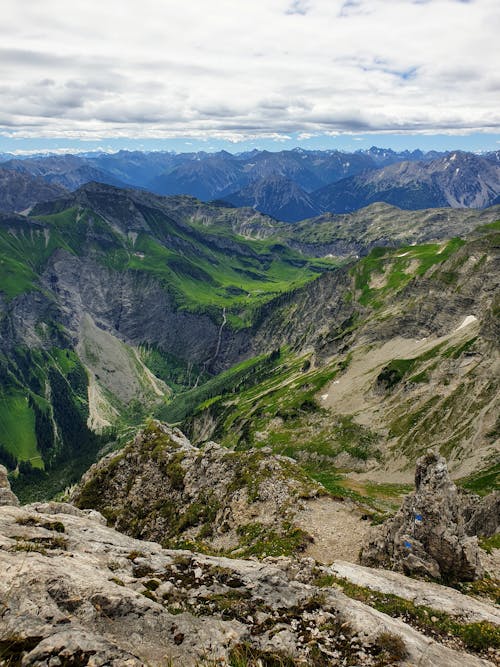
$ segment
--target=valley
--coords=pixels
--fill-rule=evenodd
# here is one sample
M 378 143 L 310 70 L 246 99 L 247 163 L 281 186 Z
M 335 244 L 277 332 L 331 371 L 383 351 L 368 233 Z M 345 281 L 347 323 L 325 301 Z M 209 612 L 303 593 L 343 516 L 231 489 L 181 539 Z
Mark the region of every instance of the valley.
M 250 208 L 237 208 L 184 195 L 163 196 L 103 183 L 90 183 L 34 205 L 22 215 L 12 212 L 0 215 L 0 554 L 13 595 L 1 584 L 0 664 L 66 655 L 132 664 L 183 664 L 201 667 L 211 655 L 231 667 L 264 665 L 401 664 L 494 664 L 498 657 L 498 514 L 500 366 L 499 342 L 500 208 L 408 211 L 378 202 L 349 214 L 326 214 L 289 225 Z M 24 607 L 20 585 L 41 605 L 36 624 Z M 120 625 L 140 634 L 134 644 L 109 621 L 120 617 Z M 74 611 L 62 635 L 57 620 L 69 606 Z M 34 573 L 31 579 L 19 568 L 19 552 Z M 161 642 L 148 633 L 151 622 L 163 633 Z M 275 601 L 282 595 L 297 602 L 291 609 Z
M 500 667 L 500 209 L 499 4 L 489 0 L 379 0 L 215 2 L 29 2 L 2 1 L 0 82 L 0 667 Z
M 460 478 L 495 465 L 498 452 L 498 387 L 497 304 L 498 282 L 497 209 L 406 212 L 379 203 L 355 214 L 289 226 L 248 209 L 226 208 L 184 196 L 165 197 L 92 183 L 63 198 L 35 205 L 28 218 L 7 213 L 1 220 L 2 270 L 2 462 L 21 472 L 14 483 L 17 493 L 43 497 L 77 479 L 103 446 L 115 446 L 152 415 L 179 425 L 198 445 L 213 437 L 231 449 L 266 448 L 299 461 L 306 473 L 334 492 L 370 499 L 353 481 L 409 483 L 414 462 L 429 446 L 436 446 L 449 458 L 452 473 Z M 374 511 L 387 511 L 383 497 Z M 341 242 L 336 254 L 328 251 Z

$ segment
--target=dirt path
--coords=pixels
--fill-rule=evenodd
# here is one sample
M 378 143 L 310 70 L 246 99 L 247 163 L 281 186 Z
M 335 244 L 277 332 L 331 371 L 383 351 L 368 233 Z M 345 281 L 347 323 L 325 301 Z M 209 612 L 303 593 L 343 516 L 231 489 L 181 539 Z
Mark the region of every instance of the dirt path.
M 305 509 L 297 515 L 295 522 L 298 526 L 313 536 L 314 542 L 309 545 L 304 555 L 312 557 L 322 563 L 328 564 L 338 559 L 357 563 L 360 549 L 370 527 L 370 521 L 362 519 L 362 510 L 349 500 L 339 502 L 327 497 L 307 501 Z

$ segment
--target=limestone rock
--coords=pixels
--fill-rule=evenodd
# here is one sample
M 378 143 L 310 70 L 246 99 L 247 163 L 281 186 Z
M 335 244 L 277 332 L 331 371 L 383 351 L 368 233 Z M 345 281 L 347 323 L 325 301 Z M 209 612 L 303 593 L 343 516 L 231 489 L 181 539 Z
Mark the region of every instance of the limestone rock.
M 500 492 L 496 491 L 483 498 L 482 497 L 466 495 L 463 500 L 464 510 L 465 530 L 468 535 L 473 535 L 489 537 L 500 531 Z
M 349 581 L 354 584 L 374 590 L 379 592 L 397 596 L 411 602 L 416 606 L 424 606 L 440 612 L 444 612 L 466 622 L 480 622 L 485 621 L 500 626 L 500 608 L 485 600 L 479 600 L 462 593 L 455 589 L 432 582 L 425 582 L 421 580 L 416 580 L 396 572 L 365 567 L 360 565 L 343 561 L 335 561 L 331 566 L 323 568 L 325 572 Z
M 18 506 L 19 502 L 16 496 L 11 490 L 9 481 L 7 475 L 7 469 L 2 465 L 0 465 L 0 506 L 7 505 L 11 505 Z
M 483 573 L 479 558 L 479 549 L 476 537 L 467 536 L 461 498 L 456 486 L 450 479 L 445 459 L 433 452 L 429 452 L 417 461 L 415 477 L 415 492 L 406 496 L 400 509 L 395 516 L 373 531 L 367 543 L 361 551 L 360 560 L 363 565 L 399 570 L 411 575 L 415 574 L 448 581 L 466 581 L 480 578 Z
M 353 650 L 357 650 L 356 664 L 361 667 L 395 663 L 382 655 L 378 638 L 397 635 L 402 646 L 400 665 L 463 667 L 485 667 L 492 664 L 476 655 L 457 651 L 439 643 L 402 622 L 350 598 L 334 588 L 318 588 L 314 583 L 314 563 L 306 561 L 303 565 L 285 558 L 265 561 L 231 559 L 163 549 L 156 543 L 136 540 L 103 525 L 96 517 L 69 512 L 47 513 L 39 506 L 0 507 L 0 663 L 42 667 L 69 665 L 156 667 L 169 664 L 193 667 L 203 664 L 260 664 L 332 665 L 352 664 Z
M 257 450 L 242 452 L 231 451 L 213 442 L 206 443 L 201 449 L 196 447 L 178 430 L 154 421 L 122 450 L 101 460 L 86 473 L 72 498 L 79 508 L 94 508 L 103 514 L 115 528 L 137 538 L 158 540 L 165 546 L 175 546 L 179 540 L 203 546 L 203 550 L 222 551 L 236 555 L 255 555 L 254 547 L 259 549 L 259 555 L 274 555 L 272 543 L 277 539 L 286 541 L 290 552 L 303 550 L 311 538 L 305 531 L 295 527 L 293 522 L 303 499 L 318 496 L 324 489 L 308 478 L 293 460 Z

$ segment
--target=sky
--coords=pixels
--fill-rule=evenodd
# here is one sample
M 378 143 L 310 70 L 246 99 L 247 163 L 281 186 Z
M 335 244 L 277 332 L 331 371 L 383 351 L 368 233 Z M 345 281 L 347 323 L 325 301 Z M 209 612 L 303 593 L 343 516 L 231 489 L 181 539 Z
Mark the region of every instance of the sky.
M 375 145 L 395 148 L 494 150 L 500 149 L 500 2 L 496 0 L 251 0 L 91 0 L 67 2 L 60 0 L 3 0 L 0 30 L 0 152 L 115 150 L 122 148 L 149 150 L 230 150 L 235 153 L 255 147 L 276 150 L 293 147 L 359 149 Z

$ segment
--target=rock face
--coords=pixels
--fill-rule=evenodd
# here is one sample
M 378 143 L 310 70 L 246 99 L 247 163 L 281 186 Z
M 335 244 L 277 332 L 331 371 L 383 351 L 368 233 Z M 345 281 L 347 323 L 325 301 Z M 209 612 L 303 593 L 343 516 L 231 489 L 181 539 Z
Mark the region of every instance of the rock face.
M 397 664 L 406 665 L 460 667 L 485 667 L 493 664 L 472 654 L 460 652 L 438 643 L 402 622 L 350 598 L 335 588 L 318 588 L 314 583 L 314 562 L 272 558 L 264 562 L 211 557 L 186 551 L 168 551 L 154 543 L 135 540 L 106 527 L 102 517 L 59 502 L 20 507 L 0 507 L 0 664 L 45 667 L 60 665 L 91 665 L 95 667 L 177 666 L 285 664 L 291 667 L 350 665 L 380 667 Z
M 307 533 L 294 526 L 293 519 L 303 499 L 318 496 L 323 488 L 311 481 L 290 458 L 270 455 L 268 451 L 233 452 L 210 441 L 201 449 L 194 447 L 181 432 L 157 421 L 153 422 L 121 451 L 110 455 L 93 466 L 84 476 L 72 499 L 81 508 L 96 508 L 119 530 L 138 538 L 157 540 L 166 547 L 187 542 L 205 550 L 242 555 L 274 555 L 299 551 L 305 547 L 310 539 Z
M 464 505 L 464 511 L 465 527 L 467 535 L 473 535 L 489 537 L 500 531 L 500 492 L 496 491 L 483 498 L 476 496 L 466 496 L 463 501 Z
M 411 575 L 415 574 L 448 581 L 467 581 L 480 578 L 483 573 L 479 558 L 479 549 L 476 537 L 467 536 L 463 512 L 463 503 L 456 486 L 450 479 L 445 459 L 432 451 L 417 460 L 415 479 L 416 492 L 407 496 L 397 514 L 374 531 L 367 544 L 362 550 L 360 557 L 361 564 L 399 570 Z
M 18 506 L 19 502 L 17 498 L 11 490 L 7 475 L 7 469 L 2 465 L 0 465 L 0 506 L 4 506 L 9 505 Z
M 50 184 L 46 182 L 41 178 L 27 173 L 20 173 L 6 169 L 2 166 L 0 169 L 0 211 L 7 212 L 22 211 L 32 206 L 39 201 L 47 201 L 63 196 L 67 193 L 66 189 L 54 184 Z

